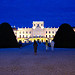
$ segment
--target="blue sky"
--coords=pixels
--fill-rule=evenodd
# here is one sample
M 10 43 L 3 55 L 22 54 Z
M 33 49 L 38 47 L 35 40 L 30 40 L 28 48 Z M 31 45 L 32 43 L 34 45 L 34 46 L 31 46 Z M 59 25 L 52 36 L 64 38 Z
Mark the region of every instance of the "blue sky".
M 75 26 L 75 1 L 73 0 L 0 0 L 0 23 L 4 22 L 8 22 L 11 26 L 15 25 L 17 27 L 23 27 L 21 26 L 26 27 L 32 27 L 32 22 L 35 21 L 44 21 L 45 23 L 45 27 L 52 27 L 50 26 L 55 27 L 57 27 L 61 25 L 63 23 L 67 23 L 71 25 L 71 26 Z

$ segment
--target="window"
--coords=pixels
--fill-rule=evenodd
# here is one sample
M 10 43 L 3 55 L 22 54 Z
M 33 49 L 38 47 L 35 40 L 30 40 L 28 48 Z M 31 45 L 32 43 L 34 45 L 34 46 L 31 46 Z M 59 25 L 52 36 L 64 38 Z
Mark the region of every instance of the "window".
M 29 33 L 31 34 L 31 30 Z
M 35 27 L 35 24 L 34 25 Z
M 53 37 L 54 39 L 54 34 Z
M 54 35 L 52 35 L 52 38 L 54 38 Z
M 20 34 L 22 33 L 20 32 L 19 32 Z
M 47 39 L 47 34 L 46 37 Z
M 43 42 L 43 39 L 40 41 Z
M 49 34 L 49 39 L 51 37 Z
M 50 34 L 50 31 L 49 32 Z
M 26 33 L 28 33 L 27 31 Z
M 24 34 L 23 37 L 24 39 Z
M 37 24 L 37 27 L 39 27 L 39 24 Z
M 21 39 L 21 34 L 20 37 Z
M 47 31 L 46 32 L 47 34 Z
M 24 35 L 24 30 L 23 33 Z
M 51 32 L 54 33 L 54 31 Z
M 43 24 L 40 25 L 43 26 Z

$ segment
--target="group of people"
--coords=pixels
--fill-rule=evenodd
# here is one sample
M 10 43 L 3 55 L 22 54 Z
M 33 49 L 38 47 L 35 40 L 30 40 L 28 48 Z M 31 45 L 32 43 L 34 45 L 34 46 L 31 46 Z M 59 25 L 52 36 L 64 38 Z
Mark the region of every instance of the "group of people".
M 36 41 L 34 39 L 34 45 L 33 43 L 34 49 L 34 54 L 37 55 L 37 47 L 38 45 Z M 53 52 L 54 48 L 54 41 L 51 41 L 51 49 Z M 46 53 L 48 49 L 48 42 L 47 40 L 45 44 L 46 46 Z

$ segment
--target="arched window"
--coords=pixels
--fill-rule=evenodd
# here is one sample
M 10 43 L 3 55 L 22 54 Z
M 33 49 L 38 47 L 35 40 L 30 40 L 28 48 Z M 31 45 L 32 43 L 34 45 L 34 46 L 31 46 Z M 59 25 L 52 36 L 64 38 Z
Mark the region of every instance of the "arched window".
M 50 34 L 50 31 L 49 32 Z
M 23 33 L 24 35 L 24 30 Z
M 21 39 L 21 34 L 20 37 Z
M 47 39 L 47 34 L 46 37 Z
M 54 33 L 54 31 L 51 32 Z
M 31 34 L 31 30 L 29 33 Z
M 40 41 L 43 42 L 43 39 Z
M 27 30 L 26 33 L 28 33 Z
M 51 37 L 49 34 L 49 39 Z
M 39 27 L 39 24 L 37 24 L 37 27 Z
M 47 34 L 47 31 L 46 32 Z
M 24 34 L 23 37 L 24 39 Z

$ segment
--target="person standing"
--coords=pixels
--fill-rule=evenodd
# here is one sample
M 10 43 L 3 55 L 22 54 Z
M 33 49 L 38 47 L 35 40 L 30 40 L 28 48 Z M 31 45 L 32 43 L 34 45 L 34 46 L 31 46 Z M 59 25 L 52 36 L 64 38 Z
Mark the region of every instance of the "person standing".
M 46 39 L 46 52 L 48 49 L 48 41 Z
M 34 54 L 37 55 L 37 47 L 38 45 L 36 41 L 34 39 L 34 45 L 33 43 L 34 49 Z
M 54 41 L 51 41 L 51 50 L 54 51 L 54 43 L 55 45 Z
M 20 39 L 19 43 L 21 49 L 22 46 L 22 41 Z

